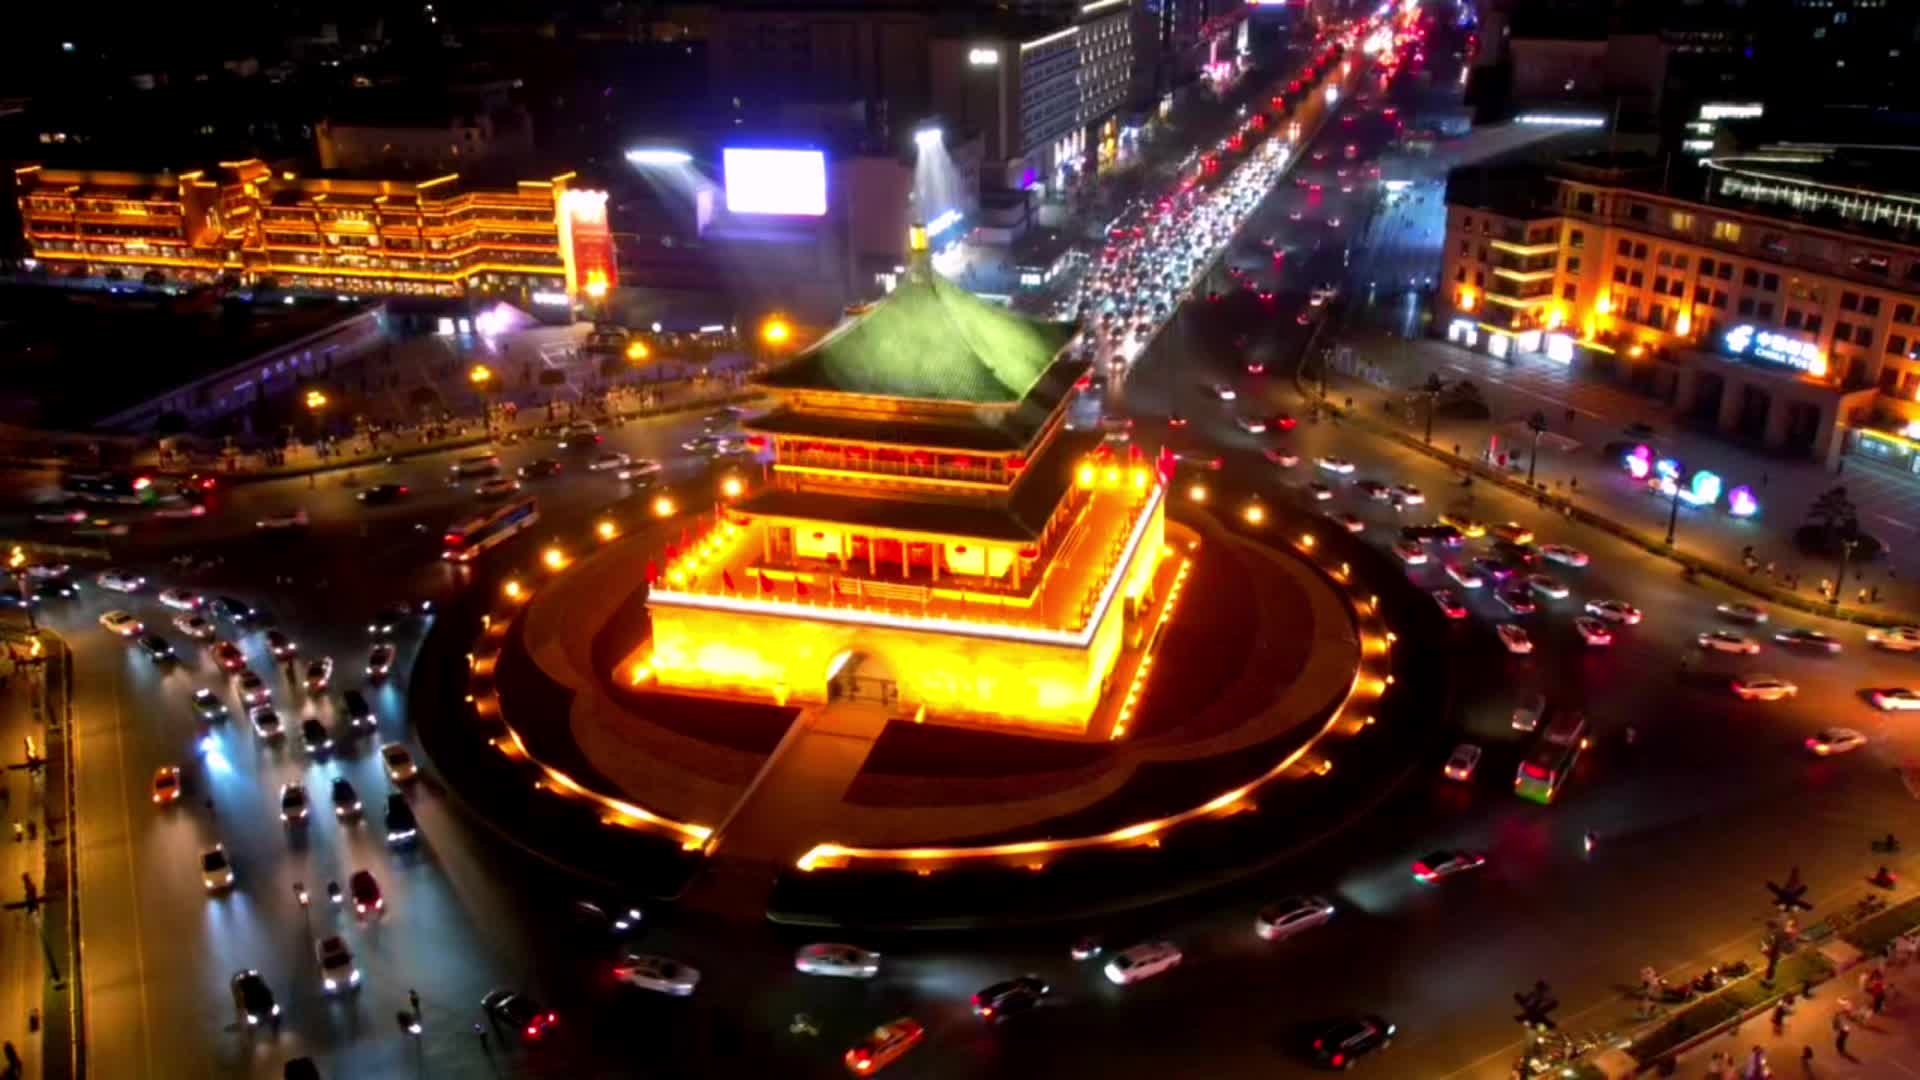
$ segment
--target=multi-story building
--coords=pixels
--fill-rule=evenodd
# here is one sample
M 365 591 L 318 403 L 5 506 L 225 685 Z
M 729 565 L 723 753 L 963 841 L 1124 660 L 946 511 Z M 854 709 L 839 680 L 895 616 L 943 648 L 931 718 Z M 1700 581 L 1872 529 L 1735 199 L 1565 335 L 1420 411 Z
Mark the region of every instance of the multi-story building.
M 461 296 L 473 292 L 496 293 L 559 306 L 576 297 L 598 298 L 617 282 L 603 193 L 579 188 L 573 173 L 497 187 L 466 183 L 457 172 L 422 181 L 303 177 L 253 159 L 179 173 L 138 173 L 28 166 L 15 170 L 22 227 L 32 257 L 63 274 L 124 277 L 153 281 L 212 282 L 230 275 L 247 284 L 270 279 L 281 286 L 338 293 Z
M 514 106 L 446 102 L 398 111 L 390 109 L 345 113 L 324 119 L 315 125 L 315 143 L 322 169 L 359 171 L 381 169 L 404 173 L 425 170 L 456 170 L 490 158 L 516 158 L 533 152 L 532 121 L 525 110 Z
M 1554 361 L 1612 366 L 1705 424 L 1742 438 L 1827 460 L 1839 453 L 1846 430 L 1878 419 L 1920 420 L 1920 192 L 1891 182 L 1903 170 L 1880 156 L 1804 147 L 1794 153 L 1706 159 L 1703 169 L 1597 156 L 1562 162 L 1548 171 L 1530 167 L 1456 174 L 1450 184 L 1440 324 L 1450 340 L 1496 353 L 1538 353 Z

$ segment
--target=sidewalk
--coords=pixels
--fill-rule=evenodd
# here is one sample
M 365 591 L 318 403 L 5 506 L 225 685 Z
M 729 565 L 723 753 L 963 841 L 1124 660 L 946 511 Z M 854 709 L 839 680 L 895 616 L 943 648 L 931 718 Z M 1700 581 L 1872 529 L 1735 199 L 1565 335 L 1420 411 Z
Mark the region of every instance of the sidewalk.
M 1800 553 L 1791 539 L 1817 495 L 1837 485 L 1849 485 L 1866 527 L 1898 550 L 1905 536 L 1876 528 L 1862 487 L 1871 489 L 1873 477 L 1857 465 L 1838 476 L 1814 463 L 1763 456 L 1681 426 L 1662 403 L 1601 380 L 1565 373 L 1533 374 L 1528 366 L 1546 362 L 1525 357 L 1512 364 L 1440 341 L 1348 331 L 1341 339 L 1369 369 L 1367 380 L 1335 371 L 1327 377 L 1328 397 L 1370 424 L 1384 425 L 1417 442 L 1424 436 L 1425 406 L 1412 392 L 1432 374 L 1448 382 L 1473 381 L 1492 415 L 1485 421 L 1435 417 L 1431 447 L 1440 454 L 1456 454 L 1524 486 L 1532 438 L 1526 419 L 1538 411 L 1546 421 L 1534 475 L 1541 497 L 1566 504 L 1655 550 L 1663 549 L 1672 500 L 1652 494 L 1602 451 L 1610 444 L 1635 442 L 1624 430 L 1634 420 L 1653 424 L 1660 451 L 1725 477 L 1726 488 L 1749 485 L 1762 506 L 1752 519 L 1734 518 L 1720 506 L 1707 510 L 1680 507 L 1674 553 L 1737 586 L 1827 614 L 1831 610 L 1819 595 L 1820 582 L 1838 575 L 1834 560 Z M 1897 573 L 1897 560 L 1852 565 L 1844 585 L 1840 615 L 1885 621 L 1920 611 L 1920 581 Z M 1860 605 L 1858 589 L 1879 588 L 1880 601 Z M 1743 569 L 1743 551 L 1751 547 L 1755 566 Z
M 12 833 L 14 828 L 33 822 L 36 840 L 0 838 L 0 898 L 9 908 L 0 912 L 0 1040 L 17 1052 L 22 1064 L 16 1071 L 0 1056 L 0 1077 L 37 1080 L 45 1075 L 71 1075 L 67 1067 L 49 1071 L 43 1067 L 42 1032 L 30 1032 L 30 1014 L 37 1016 L 44 1005 L 47 972 L 39 919 L 14 906 L 23 898 L 22 875 L 30 875 L 37 890 L 44 892 L 45 814 L 42 799 L 45 778 L 14 766 L 24 758 L 24 738 L 32 736 L 37 746 L 45 748 L 44 727 L 35 703 L 40 699 L 40 672 L 14 665 L 0 648 L 0 765 L 0 816 L 7 821 L 0 834 Z M 10 642 L 18 636 L 11 626 L 1 640 Z
M 1812 999 L 1795 1001 L 1782 1032 L 1776 1034 L 1769 1011 L 1688 1052 L 1679 1059 L 1675 1077 L 1748 1080 L 1754 1048 L 1759 1047 L 1774 1078 L 1811 1077 L 1820 1080 L 1858 1080 L 1920 1077 L 1920 964 L 1909 963 L 1905 967 L 1885 969 L 1892 990 L 1882 1015 L 1871 1015 L 1869 998 L 1860 981 L 1872 965 L 1863 964 L 1816 987 Z M 1848 999 L 1861 1017 L 1851 1027 L 1844 1054 L 1836 1048 L 1835 1020 L 1842 999 Z M 1734 1071 L 1714 1072 L 1715 1054 L 1733 1056 Z M 1812 1057 L 1803 1062 L 1803 1054 L 1811 1047 Z

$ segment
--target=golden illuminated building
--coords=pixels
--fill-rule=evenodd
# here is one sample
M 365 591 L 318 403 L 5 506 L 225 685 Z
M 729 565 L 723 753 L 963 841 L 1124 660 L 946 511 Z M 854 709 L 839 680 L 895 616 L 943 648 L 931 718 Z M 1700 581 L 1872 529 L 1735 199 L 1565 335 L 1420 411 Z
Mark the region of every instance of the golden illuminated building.
M 208 283 L 230 274 L 249 284 L 270 278 L 282 286 L 352 294 L 466 295 L 470 292 L 599 298 L 616 282 L 603 193 L 576 188 L 573 173 L 496 188 L 468 183 L 457 172 L 417 181 L 301 176 L 250 159 L 183 173 L 138 173 L 29 166 L 15 170 L 23 232 L 33 257 L 56 271 L 103 276 L 114 270 L 135 281 L 154 273 L 168 282 Z
M 824 701 L 851 677 L 883 687 L 890 703 L 925 720 L 1030 725 L 1060 734 L 1081 735 L 1110 691 L 1117 660 L 1141 635 L 1163 548 L 1164 476 L 1153 464 L 1099 451 L 1099 435 L 1067 430 L 1066 408 L 1089 363 L 1072 355 L 1073 326 L 1029 320 L 974 297 L 931 272 L 922 233 L 916 231 L 912 265 L 895 291 L 759 381 L 779 404 L 746 426 L 766 465 L 767 482 L 730 505 L 711 527 L 669 549 L 650 596 L 652 643 L 626 665 L 629 681 L 656 679 L 663 687 L 799 701 Z

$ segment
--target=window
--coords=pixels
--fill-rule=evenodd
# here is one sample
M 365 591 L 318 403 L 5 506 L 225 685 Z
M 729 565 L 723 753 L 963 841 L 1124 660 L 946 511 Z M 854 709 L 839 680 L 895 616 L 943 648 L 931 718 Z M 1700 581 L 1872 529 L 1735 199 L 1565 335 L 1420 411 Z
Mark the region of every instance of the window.
M 1694 220 L 1692 214 L 1680 211 L 1671 211 L 1669 219 L 1669 224 L 1671 229 L 1676 232 L 1686 233 L 1692 230 Z
M 1734 267 L 1731 263 L 1723 262 L 1717 265 L 1716 274 L 1717 279 L 1731 281 Z
M 1738 222 L 1718 220 L 1713 223 L 1712 230 L 1712 236 L 1715 240 L 1728 243 L 1739 243 L 1741 236 L 1741 227 Z
M 1897 334 L 1889 334 L 1886 343 L 1886 351 L 1891 354 L 1905 355 L 1907 351 L 1907 340 L 1905 336 Z
M 1729 297 L 1727 293 L 1719 290 L 1714 290 L 1713 297 L 1711 303 L 1717 309 L 1723 311 L 1727 309 Z
M 1667 320 L 1666 309 L 1661 305 L 1656 304 L 1651 306 L 1648 319 L 1648 324 L 1661 329 L 1667 329 Z
M 1471 231 L 1473 224 L 1473 216 L 1469 214 L 1462 217 L 1462 229 L 1465 231 Z
M 1463 283 L 1466 281 L 1467 271 L 1465 266 L 1459 266 L 1456 271 L 1455 279 L 1457 283 Z
M 1687 255 L 1683 254 L 1675 254 L 1673 257 L 1673 267 L 1677 270 L 1683 271 L 1687 269 L 1689 264 L 1689 259 Z
M 1818 314 L 1810 313 L 1806 316 L 1805 324 L 1805 328 L 1808 333 L 1813 334 L 1817 334 L 1821 329 L 1823 322 L 1823 316 Z
M 1753 288 L 1759 287 L 1760 283 L 1760 274 L 1754 269 L 1750 267 L 1744 270 L 1743 275 L 1743 283 L 1746 287 Z
M 1797 309 L 1793 308 L 1789 308 L 1786 312 L 1784 323 L 1789 328 L 1793 328 L 1797 329 L 1801 327 L 1803 320 L 1803 314 Z
M 1644 243 L 1637 243 L 1634 245 L 1633 258 L 1641 260 L 1646 259 L 1648 254 L 1648 246 Z
M 1695 303 L 1706 303 L 1710 301 L 1711 291 L 1707 286 L 1702 285 L 1696 285 L 1693 294 Z
M 1715 267 L 1715 263 L 1713 259 L 1703 257 L 1700 261 L 1700 273 L 1703 277 L 1712 275 Z
M 1643 223 L 1649 221 L 1649 209 L 1647 205 L 1638 203 L 1629 205 L 1627 213 L 1630 220 Z
M 1571 304 L 1577 302 L 1578 298 L 1578 286 L 1572 283 L 1567 283 L 1562 286 L 1562 299 Z
M 1834 333 L 1834 340 L 1838 343 L 1846 343 L 1851 339 L 1852 326 L 1844 321 L 1837 321 Z
M 1638 297 L 1629 297 L 1626 302 L 1623 310 L 1626 318 L 1633 321 L 1638 321 L 1639 317 L 1639 301 Z
M 1617 254 L 1622 257 L 1632 257 L 1632 243 L 1629 239 L 1623 238 L 1618 241 Z
M 1668 252 L 1663 250 L 1658 252 L 1656 262 L 1659 267 L 1668 268 L 1672 267 L 1672 255 Z
M 1912 304 L 1903 303 L 1896 306 L 1893 317 L 1896 322 L 1911 324 L 1914 320 L 1915 309 Z
M 1565 261 L 1565 272 L 1570 275 L 1579 275 L 1581 272 L 1581 258 L 1574 256 L 1569 256 Z
M 1484 287 L 1484 274 L 1480 271 L 1476 270 L 1473 275 L 1474 279 L 1474 285 L 1477 287 Z
M 1848 291 L 1843 291 L 1840 298 L 1840 307 L 1846 311 L 1858 311 L 1860 298 L 1858 294 Z
M 1638 270 L 1634 270 L 1629 273 L 1629 285 L 1636 288 L 1643 286 L 1644 282 L 1644 276 L 1642 272 Z
M 1879 388 L 1883 393 L 1892 394 L 1897 391 L 1899 376 L 1898 370 L 1889 366 L 1882 369 L 1878 380 Z
M 1916 388 L 1920 388 L 1920 373 L 1909 371 L 1901 375 L 1900 391 L 1903 396 L 1914 397 Z
M 1569 231 L 1569 246 L 1577 250 L 1584 248 L 1584 231 L 1577 229 L 1573 229 Z
M 1780 280 L 1777 274 L 1773 273 L 1767 273 L 1763 275 L 1762 286 L 1765 291 L 1776 292 L 1779 290 Z
M 1483 262 L 1488 261 L 1489 258 L 1487 245 L 1482 244 L 1478 250 L 1478 259 Z
M 1460 245 L 1460 256 L 1464 258 L 1470 257 L 1472 248 L 1470 241 L 1463 240 Z
M 1624 285 L 1627 280 L 1627 272 L 1625 267 L 1620 265 L 1613 266 L 1613 279 L 1616 283 Z
M 1874 332 L 1870 327 L 1863 326 L 1855 328 L 1853 343 L 1863 349 L 1869 349 L 1873 346 L 1874 338 Z
M 1764 322 L 1772 320 L 1774 316 L 1775 306 L 1773 302 L 1762 302 L 1758 304 L 1757 315 L 1758 319 Z
M 1861 313 L 1866 316 L 1875 317 L 1879 315 L 1882 304 L 1881 298 L 1874 296 L 1866 296 L 1862 298 Z
M 1664 295 L 1668 292 L 1669 279 L 1663 275 L 1656 275 L 1654 288 L 1656 293 Z
M 1590 214 L 1594 212 L 1596 207 L 1596 199 L 1594 194 L 1590 192 L 1582 192 L 1577 194 L 1574 201 L 1576 210 L 1582 213 Z

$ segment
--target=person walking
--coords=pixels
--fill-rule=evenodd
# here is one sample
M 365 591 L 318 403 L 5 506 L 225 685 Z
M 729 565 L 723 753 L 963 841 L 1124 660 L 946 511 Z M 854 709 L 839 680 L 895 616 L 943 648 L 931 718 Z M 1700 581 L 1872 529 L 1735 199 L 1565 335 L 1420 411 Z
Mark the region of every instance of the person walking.
M 486 1027 L 479 1022 L 475 1022 L 471 1027 L 477 1038 L 483 1053 L 490 1054 L 489 1033 Z
M 1834 1028 L 1835 1036 L 1834 1041 L 1836 1052 L 1843 1057 L 1850 1057 L 1847 1051 L 1847 1043 L 1850 1036 L 1851 1026 L 1844 1013 L 1837 1013 L 1834 1019 Z
M 417 1016 L 421 1014 L 421 1001 L 416 989 L 410 988 L 408 992 L 408 998 L 412 1012 Z

